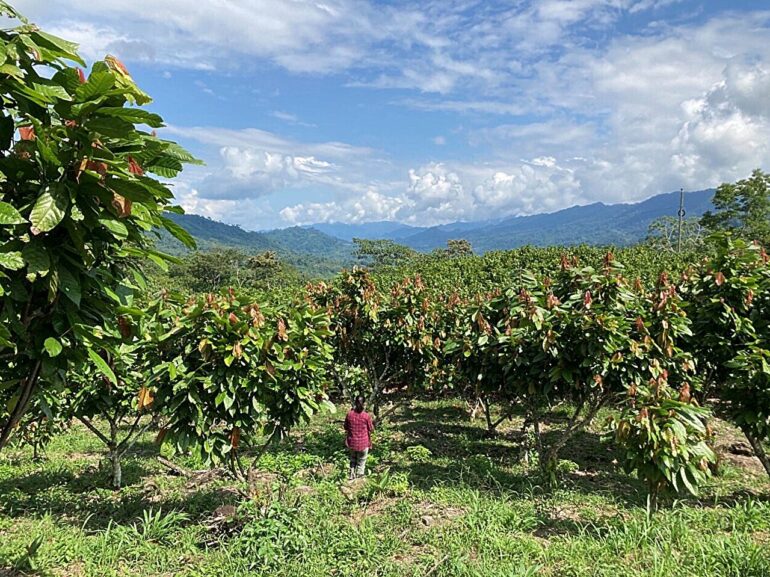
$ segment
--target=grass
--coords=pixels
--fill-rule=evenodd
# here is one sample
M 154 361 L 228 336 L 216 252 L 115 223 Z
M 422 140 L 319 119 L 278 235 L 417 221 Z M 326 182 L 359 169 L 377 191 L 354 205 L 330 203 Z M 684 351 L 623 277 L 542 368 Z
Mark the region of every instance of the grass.
M 260 459 L 260 476 L 249 489 L 219 475 L 191 479 L 171 476 L 156 460 L 157 450 L 149 433 L 125 460 L 125 489 L 111 492 L 100 446 L 83 427 L 75 426 L 49 446 L 45 462 L 32 462 L 30 450 L 12 449 L 0 454 L 0 575 L 93 576 L 258 576 L 537 576 L 694 576 L 745 577 L 770 575 L 770 482 L 752 460 L 725 459 L 720 472 L 699 497 L 677 500 L 649 518 L 640 484 L 613 467 L 613 453 L 596 429 L 579 434 L 563 452 L 562 481 L 557 491 L 543 490 L 534 471 L 524 463 L 519 418 L 503 424 L 497 437 L 486 436 L 481 420 L 470 421 L 461 401 L 414 402 L 378 431 L 370 458 L 371 476 L 353 485 L 346 483 L 347 464 L 338 415 L 322 415 Z M 202 468 L 193 457 L 175 459 L 187 468 Z M 235 489 L 254 493 L 246 502 Z M 736 432 L 719 424 L 727 439 Z

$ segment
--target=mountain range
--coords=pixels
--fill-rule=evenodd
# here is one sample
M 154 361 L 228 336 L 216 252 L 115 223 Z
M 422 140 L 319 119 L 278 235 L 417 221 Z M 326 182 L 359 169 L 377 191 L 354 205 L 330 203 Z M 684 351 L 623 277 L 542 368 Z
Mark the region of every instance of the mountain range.
M 612 204 L 596 203 L 568 208 L 556 212 L 483 221 L 453 223 L 429 227 L 417 227 L 395 222 L 373 222 L 360 224 L 324 223 L 259 232 L 246 230 L 196 215 L 169 215 L 173 220 L 187 229 L 196 239 L 200 248 L 231 247 L 250 252 L 275 251 L 285 260 L 310 274 L 327 274 L 355 262 L 353 238 L 386 239 L 426 252 L 446 246 L 447 241 L 453 239 L 468 239 L 476 252 L 510 249 L 529 244 L 538 246 L 588 244 L 621 246 L 635 243 L 646 238 L 650 222 L 663 216 L 676 216 L 679 206 L 679 191 L 657 195 L 638 203 Z M 698 217 L 712 208 L 713 189 L 685 193 L 684 198 L 687 217 Z M 158 247 L 178 255 L 183 252 L 182 245 L 167 235 L 163 235 Z

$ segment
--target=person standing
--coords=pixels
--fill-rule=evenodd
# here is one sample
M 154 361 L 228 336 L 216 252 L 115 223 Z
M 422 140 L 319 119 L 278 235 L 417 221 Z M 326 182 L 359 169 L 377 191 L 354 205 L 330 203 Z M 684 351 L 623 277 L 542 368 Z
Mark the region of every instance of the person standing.
M 346 437 L 345 445 L 350 450 L 350 465 L 349 480 L 365 476 L 365 466 L 369 451 L 372 447 L 371 434 L 374 430 L 372 418 L 365 410 L 365 398 L 360 395 L 355 398 L 353 407 L 348 413 L 345 419 L 344 426 Z

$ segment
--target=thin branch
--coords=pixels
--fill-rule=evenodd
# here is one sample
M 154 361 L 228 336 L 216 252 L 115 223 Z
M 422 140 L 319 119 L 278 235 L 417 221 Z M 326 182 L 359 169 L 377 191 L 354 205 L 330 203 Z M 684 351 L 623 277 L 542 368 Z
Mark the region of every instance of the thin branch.
M 267 440 L 262 446 L 250 465 L 247 471 L 247 479 L 250 474 L 256 467 L 256 465 L 259 460 L 265 453 L 269 447 L 276 435 L 278 434 L 279 430 L 276 428 L 270 435 Z
M 194 473 L 185 468 L 176 464 L 162 456 L 158 454 L 157 458 L 158 462 L 159 462 L 166 467 L 172 472 L 180 476 L 189 477 Z
M 134 432 L 135 432 L 136 428 L 140 421 L 142 416 L 141 412 L 139 412 L 136 417 L 123 441 L 121 441 L 116 448 L 119 452 L 127 442 L 131 439 Z M 126 452 L 124 450 L 122 454 Z
M 42 361 L 38 360 L 34 366 L 30 376 L 24 382 L 20 396 L 13 411 L 12 411 L 2 429 L 2 434 L 0 434 L 0 449 L 5 447 L 10 437 L 13 430 L 17 425 L 27 410 L 33 392 L 36 387 L 39 375 L 42 365 Z
M 118 445 L 117 449 L 120 450 L 123 445 L 127 443 L 125 447 L 120 454 L 122 456 L 126 454 L 136 443 L 149 428 L 153 424 L 153 420 L 151 420 L 146 423 L 136 435 L 131 440 L 130 434 Z
M 87 418 L 83 417 L 77 417 L 78 421 L 79 420 L 90 430 L 109 448 L 112 444 L 110 439 L 95 427 Z

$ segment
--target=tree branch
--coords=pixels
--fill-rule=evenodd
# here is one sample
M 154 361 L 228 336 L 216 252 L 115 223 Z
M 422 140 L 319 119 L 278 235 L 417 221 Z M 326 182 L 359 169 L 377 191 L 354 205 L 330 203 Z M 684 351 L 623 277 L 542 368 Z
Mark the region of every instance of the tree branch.
M 76 417 L 80 421 L 100 439 L 108 448 L 111 447 L 111 440 L 94 426 L 87 418 L 83 417 Z
M 0 450 L 6 446 L 13 430 L 26 412 L 33 393 L 37 383 L 42 364 L 42 361 L 38 360 L 35 364 L 29 377 L 25 380 L 18 400 L 14 408 L 3 427 L 0 436 Z

